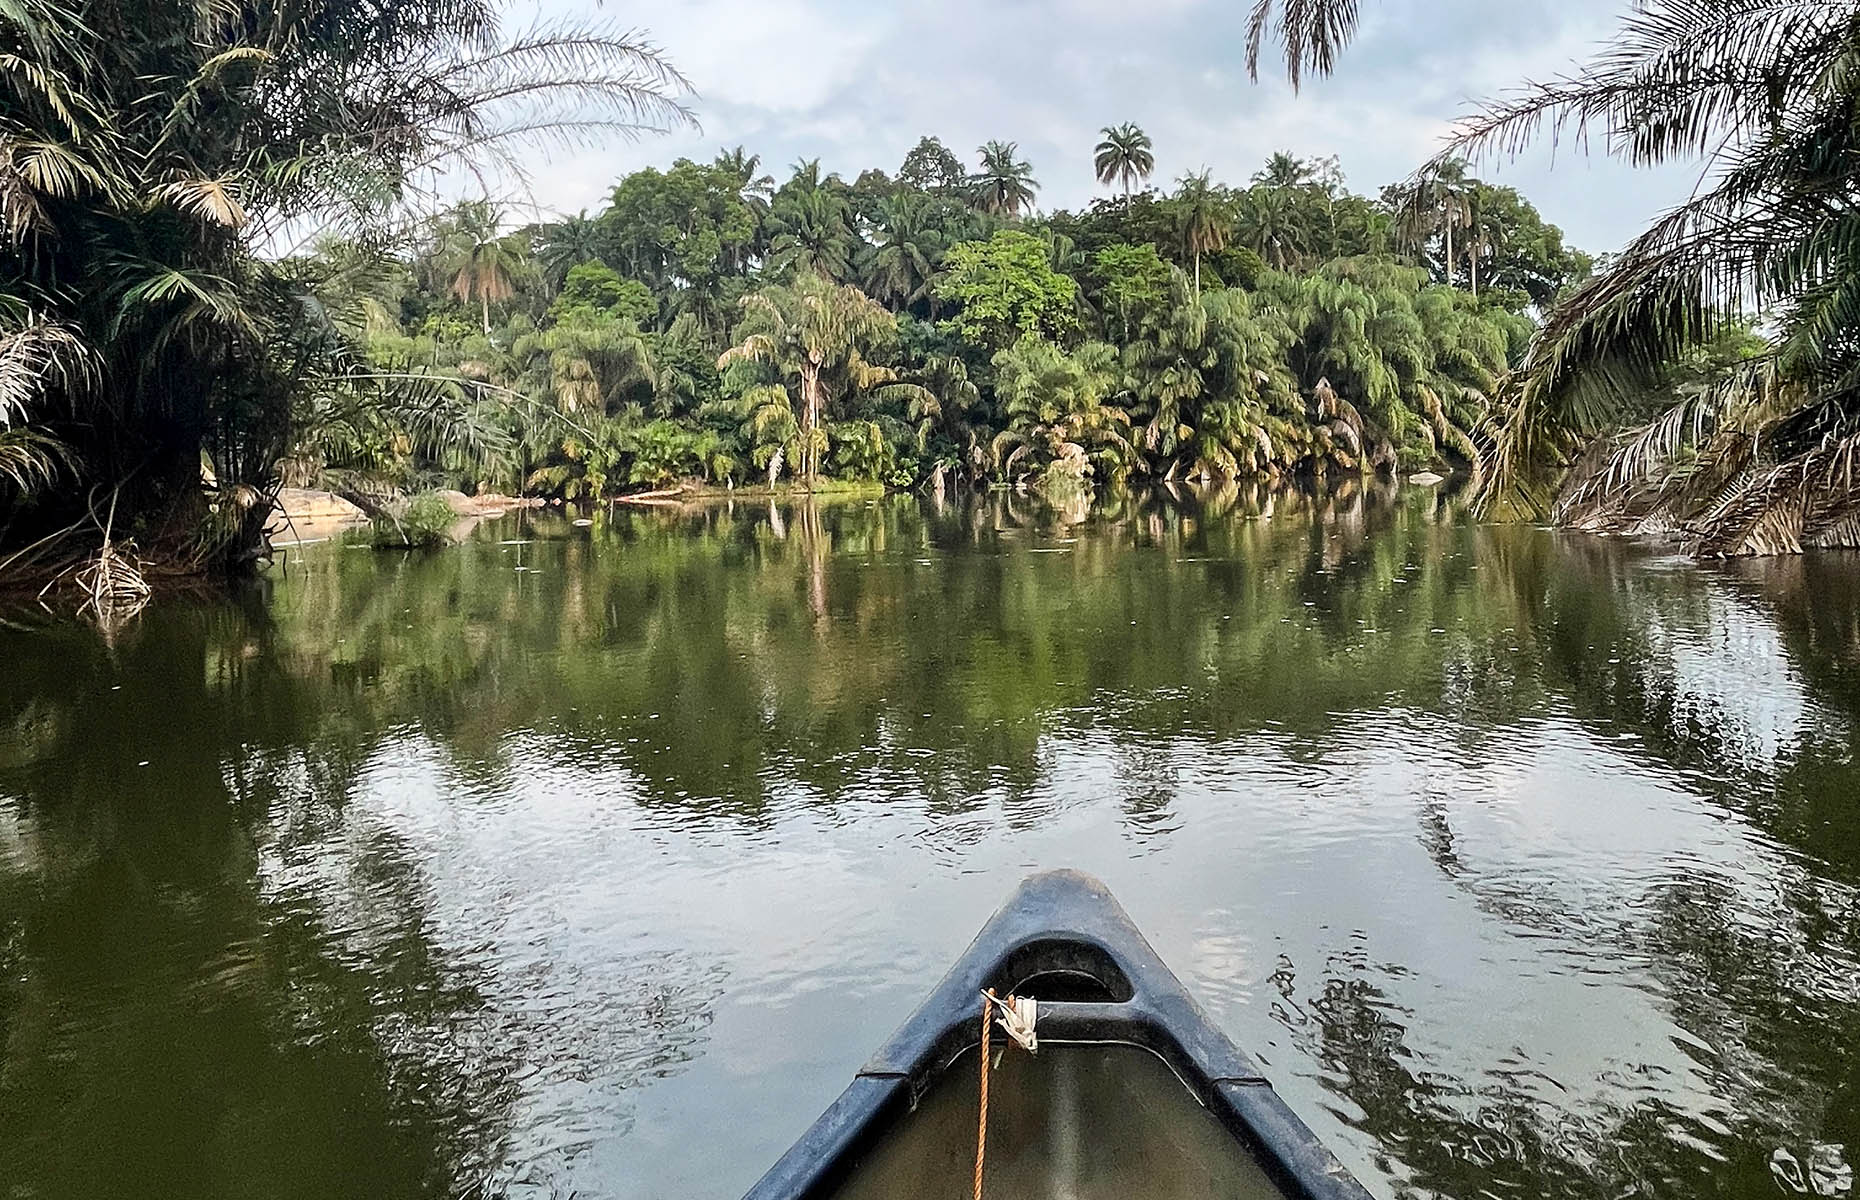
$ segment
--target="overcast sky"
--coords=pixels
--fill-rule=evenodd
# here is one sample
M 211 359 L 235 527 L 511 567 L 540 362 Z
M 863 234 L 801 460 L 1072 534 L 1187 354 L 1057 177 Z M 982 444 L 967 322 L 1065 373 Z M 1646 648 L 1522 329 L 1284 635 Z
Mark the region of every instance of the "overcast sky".
M 531 172 L 530 193 L 547 210 L 596 209 L 618 175 L 685 156 L 708 160 L 722 146 L 744 145 L 780 180 L 797 157 L 816 157 L 849 180 L 868 165 L 893 171 L 921 134 L 935 134 L 967 158 L 987 138 L 1017 141 L 1040 183 L 1040 207 L 1078 207 L 1098 194 L 1090 159 L 1101 126 L 1135 120 L 1153 138 L 1159 183 L 1205 166 L 1226 182 L 1244 183 L 1272 150 L 1339 156 L 1353 189 L 1372 194 L 1431 155 L 1452 122 L 1478 100 L 1569 69 L 1611 33 L 1627 0 L 1364 0 L 1364 28 L 1333 76 L 1294 94 L 1279 72 L 1253 85 L 1243 69 L 1247 0 L 676 0 L 647 7 L 616 0 L 544 0 L 548 12 L 641 24 L 693 86 L 701 130 L 555 155 Z M 1648 172 L 1547 147 L 1518 162 L 1482 164 L 1480 175 L 1519 187 L 1584 250 L 1611 250 L 1691 189 L 1695 170 Z

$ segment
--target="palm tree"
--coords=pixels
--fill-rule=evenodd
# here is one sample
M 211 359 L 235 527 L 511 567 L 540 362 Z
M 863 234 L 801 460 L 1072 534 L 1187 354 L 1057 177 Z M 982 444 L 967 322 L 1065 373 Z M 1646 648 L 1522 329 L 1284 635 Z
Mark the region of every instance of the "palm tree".
M 1312 182 L 1314 177 L 1313 164 L 1286 151 L 1278 151 L 1271 155 L 1262 169 L 1253 176 L 1252 182 L 1257 185 L 1288 188 L 1300 187 Z
M 454 231 L 445 249 L 450 293 L 463 303 L 477 302 L 480 306 L 483 331 L 488 338 L 492 330 L 489 312 L 491 303 L 504 303 L 516 294 L 514 275 L 519 257 L 500 234 L 501 215 L 486 202 L 469 202 L 460 206 Z
M 777 451 L 791 456 L 801 477 L 810 483 L 817 477 L 826 445 L 825 414 L 835 389 L 861 391 L 896 382 L 896 374 L 888 368 L 874 367 L 865 358 L 874 345 L 895 334 L 895 319 L 887 310 L 850 285 L 837 285 L 816 274 L 804 274 L 791 285 L 772 286 L 743 298 L 742 341 L 718 358 L 719 370 L 739 361 L 763 364 L 777 379 L 744 395 L 756 413 L 765 412 L 768 401 L 779 400 L 794 415 L 792 431 L 777 444 Z
M 1106 127 L 1101 131 L 1105 137 L 1095 148 L 1094 169 L 1098 180 L 1107 185 L 1121 181 L 1127 208 L 1133 181 L 1147 180 L 1154 168 L 1151 138 L 1133 122 L 1114 127 Z
M 1487 209 L 1487 201 L 1491 189 L 1481 181 L 1471 181 L 1464 194 L 1465 235 L 1462 247 L 1467 258 L 1471 295 L 1476 299 L 1479 294 L 1480 278 L 1479 274 L 1480 260 L 1487 250 L 1494 248 L 1494 239 Z
M 1071 355 L 1042 338 L 1028 336 L 995 354 L 996 390 L 1008 424 L 990 444 L 995 468 L 1003 478 L 1014 480 L 1023 461 L 1036 470 L 1027 472 L 1041 485 L 1083 486 L 1093 479 L 1112 484 L 1126 476 L 1137 455 L 1129 436 L 1130 416 L 1123 408 L 1107 402 L 1118 382 L 1118 351 L 1105 343 L 1088 342 Z
M 524 367 L 530 394 L 553 396 L 557 409 L 564 414 L 590 413 L 604 416 L 630 389 L 653 389 L 658 379 L 651 350 L 644 336 L 629 322 L 617 321 L 595 324 L 563 323 L 518 338 L 511 354 Z
M 851 277 L 857 237 L 852 225 L 850 209 L 843 197 L 830 187 L 817 187 L 778 194 L 771 213 L 768 270 L 776 276 L 790 279 L 815 272 L 837 282 Z
M 1016 159 L 1017 143 L 991 141 L 979 148 L 981 171 L 972 179 L 974 205 L 983 211 L 997 216 L 1016 217 L 1032 208 L 1039 185 L 1033 178 L 1030 163 Z
M 583 263 L 600 261 L 605 238 L 598 219 L 589 217 L 584 208 L 578 213 L 543 227 L 538 242 L 536 257 L 546 283 L 552 293 L 560 290 L 569 270 Z
M 713 165 L 734 180 L 739 197 L 755 212 L 766 214 L 774 190 L 774 178 L 767 174 L 758 174 L 761 160 L 759 155 L 749 155 L 740 145 L 732 149 L 720 151 Z
M 1465 126 L 1449 153 L 1510 152 L 1546 128 L 1592 134 L 1639 166 L 1703 155 L 1709 183 L 1635 239 L 1603 270 L 1559 303 L 1530 345 L 1491 464 L 1498 494 L 1541 512 L 1562 468 L 1599 434 L 1610 438 L 1595 467 L 1565 480 L 1551 515 L 1598 524 L 1670 523 L 1684 530 L 1694 551 L 1710 554 L 1768 553 L 1854 543 L 1860 502 L 1849 473 L 1860 447 L 1860 341 L 1860 211 L 1854 206 L 1852 164 L 1860 154 L 1860 129 L 1850 117 L 1860 101 L 1860 82 L 1846 66 L 1860 50 L 1852 3 L 1829 1 L 1788 6 L 1786 20 L 1765 0 L 1713 0 L 1707 5 L 1638 8 L 1620 42 L 1572 77 L 1529 89 Z M 1759 322 L 1772 332 L 1761 354 L 1719 371 L 1708 387 L 1662 392 L 1664 372 L 1721 337 Z M 1667 405 L 1653 420 L 1618 430 L 1663 394 Z
M 1179 229 L 1185 251 L 1194 256 L 1194 294 L 1199 299 L 1201 287 L 1201 259 L 1203 254 L 1226 248 L 1232 233 L 1232 217 L 1226 200 L 1212 183 L 1209 170 L 1198 173 L 1185 175 L 1181 180 L 1177 196 Z
M 929 210 L 939 201 L 919 191 L 902 191 L 884 201 L 878 242 L 868 257 L 865 279 L 867 293 L 899 310 L 929 299 L 932 319 L 936 313 L 933 286 L 940 250 L 936 231 L 929 218 Z
M 1308 226 L 1294 190 L 1257 184 L 1241 196 L 1240 233 L 1242 243 L 1260 255 L 1262 259 L 1277 270 L 1288 270 L 1303 257 L 1310 246 L 1313 232 Z
M 319 304 L 298 254 L 274 252 L 292 229 L 380 240 L 406 216 L 395 199 L 429 193 L 437 172 L 481 165 L 528 134 L 654 129 L 688 123 L 683 82 L 648 44 L 596 28 L 543 27 L 507 35 L 490 0 L 406 0 L 385 17 L 348 2 L 308 7 L 285 0 L 246 0 L 232 9 L 140 0 L 106 5 L 14 0 L 0 10 L 0 41 L 10 68 L 0 74 L 0 191 L 5 193 L 0 296 L 71 331 L 89 367 L 40 377 L 19 427 L 63 440 L 82 486 L 41 495 L 29 511 L 0 510 L 5 536 L 32 542 L 51 530 L 82 527 L 92 486 L 118 490 L 117 524 L 165 531 L 141 552 L 187 568 L 237 569 L 255 561 L 282 458 L 325 414 L 402 411 L 401 396 Z M 463 408 L 437 400 L 425 406 L 426 427 L 457 440 L 468 425 Z M 0 382 L 0 395 L 23 395 L 17 378 Z M 213 491 L 202 489 L 203 457 L 212 466 Z M 469 287 L 488 304 L 475 273 Z M 0 343 L 25 332 L 8 325 Z
M 1471 196 L 1480 184 L 1469 176 L 1469 163 L 1463 158 L 1443 157 L 1427 167 L 1399 192 L 1398 221 L 1405 235 L 1416 246 L 1423 246 L 1437 234 L 1443 239 L 1442 263 L 1445 283 L 1451 288 L 1456 274 L 1455 231 L 1469 227 L 1471 219 Z
M 1333 69 L 1337 54 L 1354 37 L 1359 24 L 1360 0 L 1254 0 L 1247 37 L 1246 58 L 1249 74 L 1257 82 L 1261 49 L 1269 36 L 1284 49 L 1289 78 L 1295 90 L 1301 86 L 1306 71 L 1327 76 Z
M 742 146 L 720 152 L 713 165 L 727 176 L 754 221 L 754 232 L 748 243 L 733 248 L 734 268 L 740 272 L 765 249 L 774 188 L 773 176 L 760 172 L 761 156 L 747 154 Z

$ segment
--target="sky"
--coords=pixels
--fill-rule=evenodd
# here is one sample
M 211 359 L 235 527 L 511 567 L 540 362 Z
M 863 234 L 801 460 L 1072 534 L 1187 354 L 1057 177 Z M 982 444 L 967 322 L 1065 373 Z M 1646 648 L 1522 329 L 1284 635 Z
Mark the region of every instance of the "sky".
M 974 149 L 989 138 L 1016 141 L 1041 185 L 1039 206 L 1078 208 L 1104 192 L 1093 177 L 1090 158 L 1103 126 L 1135 120 L 1154 140 L 1157 184 L 1206 167 L 1221 181 L 1243 185 L 1273 150 L 1339 158 L 1352 189 L 1372 195 L 1434 154 L 1457 117 L 1525 82 L 1569 71 L 1611 34 L 1628 0 L 1363 0 L 1364 26 L 1332 78 L 1310 81 L 1296 94 L 1278 69 L 1253 84 L 1243 64 L 1247 0 L 672 0 L 648 7 L 619 0 L 541 0 L 544 16 L 638 25 L 694 87 L 689 99 L 702 128 L 552 154 L 532 161 L 525 186 L 528 198 L 545 211 L 597 210 L 613 181 L 630 171 L 687 156 L 707 162 L 721 147 L 743 145 L 780 181 L 796 159 L 816 157 L 849 180 L 870 165 L 893 171 L 922 134 L 934 134 L 973 163 Z M 1613 251 L 1696 184 L 1697 167 L 1636 170 L 1594 154 L 1545 146 L 1514 162 L 1481 162 L 1479 176 L 1520 188 L 1579 248 Z

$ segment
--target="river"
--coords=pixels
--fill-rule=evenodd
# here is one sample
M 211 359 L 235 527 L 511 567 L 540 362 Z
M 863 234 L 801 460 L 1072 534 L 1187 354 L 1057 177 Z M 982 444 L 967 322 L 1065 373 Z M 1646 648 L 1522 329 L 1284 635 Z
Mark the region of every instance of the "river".
M 585 528 L 544 512 L 487 523 L 463 546 L 418 556 L 310 545 L 238 595 L 166 596 L 115 634 L 16 607 L 0 625 L 0 1197 L 13 1200 L 485 1197 L 735 1198 L 811 1122 L 1026 873 L 1069 865 L 1101 876 L 1222 1028 L 1259 1059 L 1290 1104 L 1380 1197 L 1750 1197 L 1843 1187 L 1860 1142 L 1860 556 L 1698 565 L 1658 549 L 1473 520 L 1437 491 L 1345 488 L 1323 495 L 1252 490 L 1119 500 L 1087 513 L 1000 495 L 942 504 L 903 497 L 616 512 Z

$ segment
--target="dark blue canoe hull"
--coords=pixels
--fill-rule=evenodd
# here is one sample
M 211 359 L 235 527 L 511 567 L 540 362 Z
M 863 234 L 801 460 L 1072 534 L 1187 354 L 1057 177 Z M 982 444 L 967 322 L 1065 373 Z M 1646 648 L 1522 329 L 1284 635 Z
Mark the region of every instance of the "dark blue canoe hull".
M 1258 1067 L 1213 1025 L 1100 881 L 1081 873 L 1061 870 L 1029 878 L 994 917 L 921 1006 L 859 1072 L 849 1087 L 748 1193 L 745 1200 L 825 1200 L 841 1189 L 885 1133 L 909 1115 L 932 1085 L 979 1040 L 979 997 L 983 989 L 1040 997 L 1037 1032 L 1041 1043 L 1120 1043 L 1144 1048 L 1163 1060 L 1191 1093 L 1247 1151 L 1283 1195 L 1299 1200 L 1368 1200 L 1368 1195 L 1336 1158 L 1282 1101 Z

